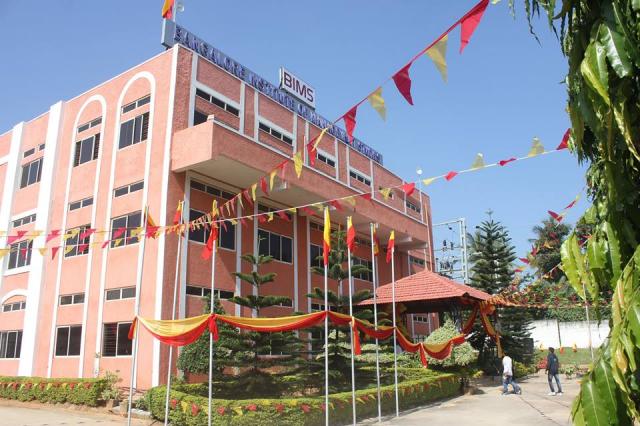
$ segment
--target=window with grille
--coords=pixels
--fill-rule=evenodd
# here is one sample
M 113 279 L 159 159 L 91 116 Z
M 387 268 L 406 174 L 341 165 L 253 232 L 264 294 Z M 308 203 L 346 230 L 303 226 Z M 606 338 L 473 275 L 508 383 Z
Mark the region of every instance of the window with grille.
M 292 263 L 292 239 L 288 237 L 264 230 L 260 229 L 258 231 L 258 250 L 260 255 L 271 256 L 276 260 L 288 263 Z
M 134 244 L 138 243 L 139 239 L 138 235 L 133 232 L 141 226 L 141 220 L 142 212 L 135 212 L 112 219 L 111 224 L 111 237 L 110 248 L 126 245 Z M 116 232 L 125 227 L 125 231 L 121 235 L 116 238 Z
M 235 250 L 235 234 L 236 226 L 225 220 L 224 226 L 222 223 L 218 223 L 218 247 L 219 247 L 231 250 Z M 189 229 L 189 240 L 205 244 L 210 236 L 210 228 L 201 227 L 200 229 Z M 204 213 L 190 208 L 189 216 L 189 220 L 192 221 L 202 217 Z
M 74 167 L 93 160 L 97 159 L 98 157 L 100 141 L 100 133 L 99 133 L 82 140 L 76 142 L 75 146 L 74 163 Z
M 36 218 L 36 214 L 34 213 L 12 221 L 12 224 L 13 228 L 19 227 L 25 225 L 29 223 L 35 222 Z
M 119 142 L 119 148 L 121 149 L 147 140 L 148 136 L 149 118 L 149 113 L 147 112 L 140 115 L 121 124 Z
M 360 258 L 354 256 L 352 259 L 352 265 L 362 265 L 368 268 L 368 272 L 363 272 L 358 274 L 354 274 L 353 277 L 359 279 L 366 281 L 373 282 L 373 276 L 372 272 L 373 266 L 372 261 Z
M 22 338 L 22 331 L 0 331 L 0 358 L 11 359 L 20 358 Z
M 7 268 L 9 269 L 13 269 L 30 265 L 32 250 L 33 240 L 25 240 L 10 245 L 10 250 L 8 263 Z
M 132 340 L 128 339 L 129 330 L 131 326 L 131 322 L 121 322 L 119 323 L 107 323 L 103 324 L 103 333 L 102 356 L 106 357 L 127 356 L 132 354 Z
M 69 210 L 71 211 L 79 209 L 93 204 L 93 197 L 89 197 L 78 201 L 72 202 L 69 205 Z
M 349 175 L 350 173 L 350 177 L 355 179 L 360 182 L 368 186 L 372 185 L 371 184 L 371 180 L 367 177 L 353 170 L 350 170 Z
M 41 180 L 41 176 L 43 159 L 42 157 L 38 158 L 38 159 L 26 164 L 22 166 L 22 172 L 21 176 L 20 189 L 38 182 Z
M 26 308 L 26 304 L 25 300 L 20 302 L 8 303 L 2 305 L 2 312 L 7 312 L 23 310 Z
M 55 356 L 76 356 L 80 355 L 80 351 L 82 334 L 82 326 L 78 325 L 79 326 L 62 326 L 57 328 L 56 337 Z
M 86 224 L 79 227 L 67 230 L 66 234 L 68 234 L 76 229 L 79 231 L 74 235 L 70 237 L 65 240 L 65 247 L 64 256 L 65 258 L 88 254 L 89 250 L 90 239 L 90 235 L 84 236 L 83 234 L 90 228 L 90 224 Z
M 135 298 L 136 294 L 136 287 L 125 287 L 123 288 L 112 289 L 106 290 L 105 297 L 107 301 L 124 299 Z
M 200 89 L 196 89 L 196 96 L 197 96 L 218 107 L 228 112 L 237 117 L 239 117 L 239 109 L 220 99 L 213 95 L 211 95 L 204 91 Z
M 80 304 L 84 303 L 85 298 L 85 294 L 83 293 L 75 293 L 77 294 L 61 295 L 59 298 L 59 305 L 65 305 Z

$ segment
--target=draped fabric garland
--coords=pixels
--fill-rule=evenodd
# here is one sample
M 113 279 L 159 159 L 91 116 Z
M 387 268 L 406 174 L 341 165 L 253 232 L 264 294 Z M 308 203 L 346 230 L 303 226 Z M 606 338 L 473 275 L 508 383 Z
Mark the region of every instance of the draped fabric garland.
M 239 317 L 235 316 L 218 314 L 207 314 L 189 318 L 174 320 L 157 320 L 140 317 L 134 318 L 129 333 L 129 339 L 133 339 L 137 325 L 142 325 L 150 334 L 163 343 L 174 346 L 183 346 L 193 343 L 208 329 L 215 341 L 219 340 L 218 327 L 219 322 L 245 330 L 261 332 L 282 332 L 298 330 L 321 324 L 327 317 L 332 324 L 340 326 L 350 326 L 354 331 L 354 351 L 356 355 L 361 355 L 360 339 L 358 331 L 371 338 L 382 340 L 389 338 L 393 335 L 394 328 L 390 326 L 380 326 L 376 328 L 373 324 L 348 315 L 327 311 L 320 311 L 302 315 L 268 318 Z M 496 343 L 501 355 L 500 337 L 487 316 L 494 312 L 494 306 L 483 303 L 475 306 L 469 319 L 463 328 L 462 333 L 443 343 L 430 344 L 422 342 L 415 343 L 396 329 L 398 343 L 403 350 L 412 353 L 418 352 L 423 365 L 427 367 L 427 356 L 441 360 L 449 357 L 454 347 L 465 342 L 465 335 L 469 334 L 478 313 L 481 313 L 481 321 L 486 332 Z

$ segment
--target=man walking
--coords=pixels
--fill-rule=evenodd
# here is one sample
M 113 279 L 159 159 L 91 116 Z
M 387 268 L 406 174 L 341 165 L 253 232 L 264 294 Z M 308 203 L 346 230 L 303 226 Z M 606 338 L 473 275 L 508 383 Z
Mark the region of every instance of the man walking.
M 548 376 L 548 383 L 551 391 L 548 395 L 550 396 L 561 395 L 563 394 L 560 382 L 559 375 L 559 361 L 556 355 L 553 347 L 549 347 L 549 353 L 547 357 L 546 371 Z M 558 390 L 556 392 L 553 385 L 553 381 L 554 377 L 556 382 Z
M 505 354 L 502 361 L 503 365 L 503 390 L 502 395 L 508 395 L 508 385 L 511 384 L 515 394 L 521 394 L 522 392 L 520 387 L 513 378 L 513 361 L 509 356 Z

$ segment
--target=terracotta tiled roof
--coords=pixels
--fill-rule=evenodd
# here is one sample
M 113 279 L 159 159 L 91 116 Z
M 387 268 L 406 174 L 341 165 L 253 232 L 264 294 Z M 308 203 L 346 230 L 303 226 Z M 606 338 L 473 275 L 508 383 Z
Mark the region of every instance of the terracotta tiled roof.
M 483 301 L 488 300 L 491 296 L 484 292 L 469 286 L 459 283 L 433 272 L 426 270 L 396 281 L 395 286 L 395 296 L 396 302 L 424 301 L 435 301 L 448 299 L 465 298 L 469 298 Z M 376 294 L 378 304 L 392 303 L 392 283 L 378 287 Z M 372 304 L 373 300 L 369 299 L 361 304 Z

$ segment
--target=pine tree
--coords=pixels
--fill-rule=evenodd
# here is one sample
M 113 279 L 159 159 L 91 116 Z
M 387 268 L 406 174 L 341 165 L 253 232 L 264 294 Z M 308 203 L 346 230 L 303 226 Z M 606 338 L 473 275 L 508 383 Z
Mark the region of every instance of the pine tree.
M 240 342 L 236 349 L 231 351 L 231 355 L 236 361 L 236 367 L 250 367 L 237 377 L 237 386 L 243 390 L 243 395 L 247 397 L 257 397 L 280 394 L 293 391 L 304 383 L 304 377 L 300 374 L 303 360 L 300 355 L 303 348 L 300 339 L 292 332 L 285 332 L 263 333 L 251 331 L 247 331 L 236 334 Z M 270 256 L 246 254 L 241 258 L 252 266 L 252 273 L 234 272 L 235 276 L 255 287 L 255 294 L 244 296 L 235 296 L 228 300 L 234 303 L 254 310 L 257 317 L 260 317 L 260 311 L 265 308 L 282 304 L 290 304 L 290 298 L 282 296 L 264 295 L 260 294 L 260 290 L 263 285 L 273 282 L 276 277 L 275 273 L 260 274 L 258 271 L 261 266 L 269 263 L 274 259 Z
M 474 235 L 469 235 L 471 250 L 470 258 L 472 265 L 470 277 L 471 285 L 490 294 L 496 294 L 511 284 L 514 279 L 512 262 L 516 259 L 514 246 L 505 227 L 491 218 L 491 211 L 488 220 L 483 221 L 481 225 L 477 227 Z M 526 350 L 525 339 L 529 337 L 530 314 L 522 308 L 500 308 L 498 314 L 502 345 L 505 352 L 517 361 L 523 361 Z M 495 359 L 495 346 L 492 340 L 488 338 L 481 325 L 476 323 L 473 334 L 469 339 L 471 343 L 479 352 L 479 362 L 486 371 L 494 371 Z

